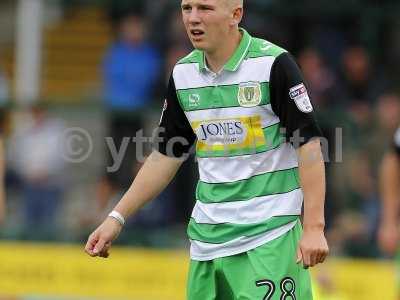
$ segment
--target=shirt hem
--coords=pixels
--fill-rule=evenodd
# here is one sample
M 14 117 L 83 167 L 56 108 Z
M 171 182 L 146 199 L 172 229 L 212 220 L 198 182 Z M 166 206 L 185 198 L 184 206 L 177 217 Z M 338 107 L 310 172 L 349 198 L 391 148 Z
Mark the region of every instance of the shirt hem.
M 190 256 L 191 260 L 198 261 L 208 261 L 213 260 L 219 258 L 231 256 L 243 253 L 254 249 L 278 238 L 285 234 L 294 228 L 298 221 L 299 220 L 297 220 L 287 224 L 286 225 L 290 224 L 292 226 L 288 226 L 285 230 L 281 232 L 277 235 L 272 237 L 267 235 L 267 237 L 258 242 L 254 243 L 253 245 L 250 241 L 250 243 L 244 247 L 240 247 L 235 250 L 229 251 L 225 251 L 227 252 L 221 251 L 220 253 L 212 255 L 196 255 L 190 252 Z

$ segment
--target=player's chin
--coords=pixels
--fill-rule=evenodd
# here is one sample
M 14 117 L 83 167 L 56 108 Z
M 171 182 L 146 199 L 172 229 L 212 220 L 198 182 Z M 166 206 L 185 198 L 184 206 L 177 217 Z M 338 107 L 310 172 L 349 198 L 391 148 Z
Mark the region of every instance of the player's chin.
M 207 48 L 204 42 L 203 41 L 199 41 L 191 40 L 192 44 L 195 49 L 205 51 Z

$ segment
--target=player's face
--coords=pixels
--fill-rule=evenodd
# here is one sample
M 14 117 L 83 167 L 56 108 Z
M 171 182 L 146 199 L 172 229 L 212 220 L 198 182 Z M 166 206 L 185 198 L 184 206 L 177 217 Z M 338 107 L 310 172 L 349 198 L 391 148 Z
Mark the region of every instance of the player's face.
M 232 10 L 227 4 L 226 0 L 182 0 L 181 6 L 182 8 L 182 18 L 188 35 L 193 45 L 197 49 L 203 50 L 206 52 L 212 53 L 219 47 L 224 45 L 224 41 L 229 37 L 231 27 L 234 23 L 233 22 Z

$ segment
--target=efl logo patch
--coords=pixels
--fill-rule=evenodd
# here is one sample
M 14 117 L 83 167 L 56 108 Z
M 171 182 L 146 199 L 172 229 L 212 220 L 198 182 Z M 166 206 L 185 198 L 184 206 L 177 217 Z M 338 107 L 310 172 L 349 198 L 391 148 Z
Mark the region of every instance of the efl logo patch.
M 303 83 L 298 85 L 291 88 L 289 92 L 289 95 L 291 99 L 295 101 L 295 103 L 299 110 L 305 113 L 309 113 L 313 111 L 313 108 L 306 88 L 304 84 Z
M 241 83 L 239 84 L 238 97 L 238 101 L 241 107 L 253 107 L 259 105 L 261 102 L 262 95 L 261 88 L 261 84 L 258 82 L 247 82 L 245 83 Z

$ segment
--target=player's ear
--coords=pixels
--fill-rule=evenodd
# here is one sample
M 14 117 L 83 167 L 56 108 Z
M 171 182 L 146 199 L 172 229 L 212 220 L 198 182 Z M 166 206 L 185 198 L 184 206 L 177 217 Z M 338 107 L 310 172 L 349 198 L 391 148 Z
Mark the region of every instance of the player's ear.
M 243 16 L 243 7 L 241 6 L 237 6 L 233 9 L 231 23 L 232 26 L 239 25 L 242 20 Z

